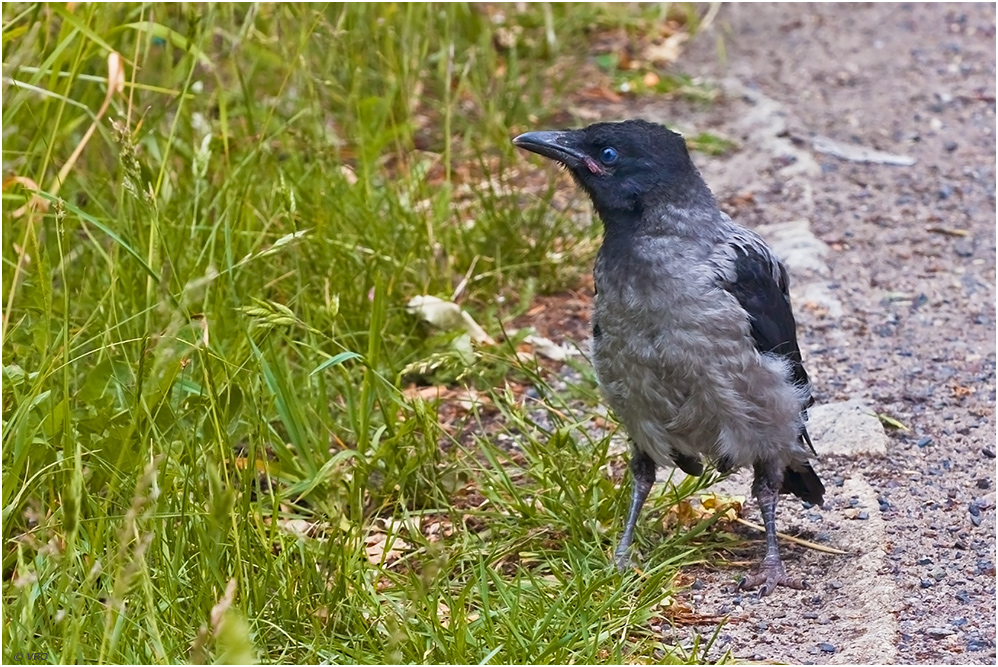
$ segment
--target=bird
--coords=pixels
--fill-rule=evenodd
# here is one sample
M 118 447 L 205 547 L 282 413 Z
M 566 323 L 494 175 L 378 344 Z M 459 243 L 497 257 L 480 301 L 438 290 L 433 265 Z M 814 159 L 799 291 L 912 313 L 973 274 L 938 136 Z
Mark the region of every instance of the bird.
M 561 164 L 589 197 L 604 231 L 593 269 L 595 291 L 592 319 L 592 359 L 602 394 L 631 440 L 631 498 L 624 530 L 613 556 L 618 569 L 625 571 L 633 564 L 631 553 L 638 518 L 661 467 L 677 467 L 692 476 L 703 475 L 705 460 L 722 473 L 751 466 L 754 472 L 752 491 L 763 517 L 767 551 L 758 569 L 742 577 L 737 587 L 767 596 L 779 587 L 807 588 L 805 579 L 789 577 L 779 554 L 775 519 L 779 494 L 792 494 L 811 504 L 822 505 L 825 489 L 810 461 L 817 456 L 805 425 L 813 400 L 810 380 L 803 365 L 791 302 L 787 269 L 758 234 L 737 224 L 721 208 L 692 161 L 684 137 L 663 125 L 639 119 L 600 123 L 578 129 L 531 131 L 513 138 L 513 145 Z

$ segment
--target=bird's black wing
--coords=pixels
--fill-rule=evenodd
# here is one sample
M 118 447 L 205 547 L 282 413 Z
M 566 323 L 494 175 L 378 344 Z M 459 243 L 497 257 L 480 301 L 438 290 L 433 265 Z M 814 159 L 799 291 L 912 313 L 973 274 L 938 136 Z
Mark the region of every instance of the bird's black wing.
M 809 378 L 804 368 L 796 336 L 796 324 L 793 314 L 789 294 L 789 280 L 785 267 L 767 252 L 749 243 L 732 243 L 731 247 L 734 251 L 733 270 L 722 286 L 734 296 L 749 316 L 752 336 L 756 346 L 760 352 L 777 354 L 789 360 L 793 382 L 801 387 L 810 387 Z M 809 397 L 804 409 L 813 404 L 813 399 Z
M 727 272 L 730 279 L 723 281 L 724 288 L 734 296 L 749 316 L 752 337 L 759 352 L 778 354 L 789 361 L 793 382 L 799 386 L 810 388 L 809 378 L 804 368 L 796 336 L 796 326 L 789 295 L 789 278 L 785 267 L 764 248 L 759 248 L 753 242 L 730 244 L 734 252 L 732 271 Z M 811 503 L 822 504 L 825 489 L 821 481 L 808 462 L 786 467 L 780 493 L 791 493 Z M 802 426 L 799 438 L 816 454 L 807 430 Z M 808 390 L 806 402 L 800 408 L 806 420 L 806 410 L 814 402 Z

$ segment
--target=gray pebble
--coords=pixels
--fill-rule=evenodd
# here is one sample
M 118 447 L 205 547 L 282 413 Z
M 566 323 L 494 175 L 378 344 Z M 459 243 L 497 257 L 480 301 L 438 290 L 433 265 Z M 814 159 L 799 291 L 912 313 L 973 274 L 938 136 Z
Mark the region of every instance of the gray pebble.
M 942 639 L 955 633 L 953 629 L 942 627 L 930 627 L 925 630 L 926 635 L 934 639 Z
M 836 653 L 836 647 L 832 644 L 826 642 L 818 643 L 818 647 L 822 652 L 829 653 Z
M 969 651 L 981 651 L 991 647 L 993 645 L 989 641 L 982 639 L 974 638 L 967 641 L 967 647 Z

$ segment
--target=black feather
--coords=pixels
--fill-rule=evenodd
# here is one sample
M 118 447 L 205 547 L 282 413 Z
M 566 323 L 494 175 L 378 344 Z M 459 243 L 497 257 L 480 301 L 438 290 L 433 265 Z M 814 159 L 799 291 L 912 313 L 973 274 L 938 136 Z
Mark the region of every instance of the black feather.
M 752 336 L 759 352 L 776 354 L 785 358 L 790 362 L 793 382 L 801 386 L 809 386 L 809 378 L 803 366 L 796 335 L 796 325 L 790 302 L 788 276 L 782 264 L 762 255 L 754 249 L 735 245 L 736 257 L 735 262 L 736 280 L 725 285 L 749 316 Z M 804 408 L 814 404 L 811 398 Z
M 825 489 L 819 477 L 807 461 L 794 467 L 787 467 L 784 472 L 781 493 L 794 495 L 807 502 L 818 505 L 822 505 Z
M 733 245 L 736 255 L 735 264 L 735 281 L 724 285 L 725 289 L 733 295 L 749 316 L 752 336 L 759 352 L 776 354 L 789 360 L 793 382 L 799 386 L 810 387 L 810 381 L 802 362 L 802 358 L 796 336 L 796 323 L 793 315 L 789 292 L 789 279 L 785 267 L 773 258 L 761 254 L 753 248 L 740 245 Z M 815 453 L 812 443 L 806 428 L 801 428 L 800 439 Z M 815 402 L 809 393 L 807 402 L 800 407 L 806 416 L 806 409 Z

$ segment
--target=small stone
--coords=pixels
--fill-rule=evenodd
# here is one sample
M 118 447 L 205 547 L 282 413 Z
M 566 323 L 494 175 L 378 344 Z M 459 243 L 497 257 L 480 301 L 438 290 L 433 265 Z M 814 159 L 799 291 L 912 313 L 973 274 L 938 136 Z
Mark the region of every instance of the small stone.
M 996 458 L 996 454 L 994 450 L 989 448 L 985 448 L 981 450 L 983 454 L 986 458 L 994 459 Z
M 829 581 L 829 586 L 833 589 L 837 590 L 842 588 L 844 584 L 840 581 L 831 581 L 830 583 Z
M 982 521 L 982 517 L 978 516 L 971 516 L 970 518 L 971 522 L 975 527 L 979 527 L 981 525 Z
M 756 626 L 758 630 L 763 632 L 769 629 L 769 624 L 765 621 L 759 621 Z
M 857 518 L 860 520 L 868 520 L 869 518 L 869 513 L 866 511 L 860 511 Z
M 938 581 L 940 581 L 946 577 L 946 571 L 942 568 L 935 568 L 929 575 Z
M 973 652 L 985 650 L 991 646 L 991 644 L 988 640 L 974 638 L 967 641 L 967 646 L 968 650 Z
M 919 559 L 918 558 L 917 564 L 920 565 L 929 565 L 933 563 L 932 559 L 928 557 L 923 557 Z
M 966 604 L 970 602 L 970 593 L 964 590 L 963 591 L 959 591 L 955 594 L 955 598 L 962 603 Z
M 925 630 L 926 635 L 934 639 L 942 639 L 955 633 L 953 629 L 942 627 L 930 627 Z
M 804 619 L 815 620 L 819 617 L 817 612 L 805 612 L 804 611 L 803 616 Z
M 972 516 L 980 516 L 980 508 L 976 502 L 971 502 L 968 507 L 968 510 Z
M 962 238 L 955 241 L 953 245 L 953 249 L 956 254 L 961 257 L 971 257 L 974 253 L 974 243 L 972 239 L 968 238 Z
M 891 507 L 888 501 L 882 496 L 877 499 L 880 511 L 883 512 L 890 511 Z
M 953 152 L 958 148 L 958 144 L 952 140 L 944 142 L 943 147 L 947 152 Z
M 693 583 L 690 587 L 694 590 L 702 590 L 704 587 L 704 583 L 698 577 Z
M 967 623 L 967 619 L 963 617 L 961 617 L 954 619 L 950 624 L 957 627 L 961 627 Z
M 923 589 L 927 589 L 932 587 L 933 583 L 934 582 L 928 579 L 922 579 L 920 582 L 920 587 Z
M 826 642 L 818 643 L 818 648 L 825 653 L 836 653 L 836 647 L 832 644 Z
M 978 489 L 986 490 L 990 488 L 990 480 L 986 478 L 982 478 L 977 480 L 976 485 Z
M 932 444 L 933 441 L 931 437 L 927 436 L 922 436 L 916 443 L 916 447 L 923 448 Z

